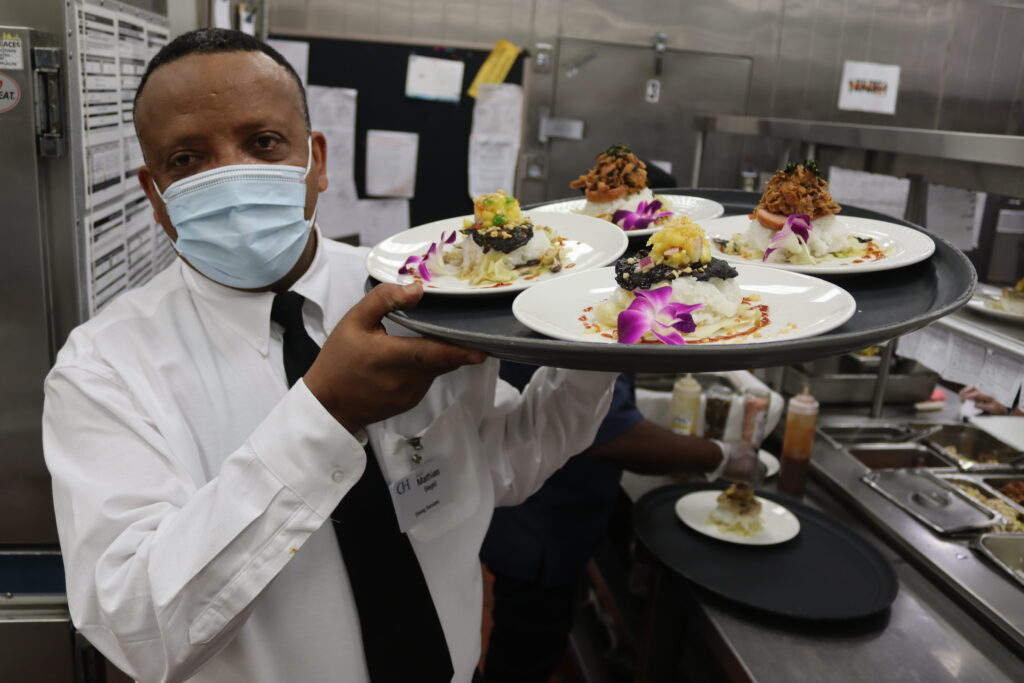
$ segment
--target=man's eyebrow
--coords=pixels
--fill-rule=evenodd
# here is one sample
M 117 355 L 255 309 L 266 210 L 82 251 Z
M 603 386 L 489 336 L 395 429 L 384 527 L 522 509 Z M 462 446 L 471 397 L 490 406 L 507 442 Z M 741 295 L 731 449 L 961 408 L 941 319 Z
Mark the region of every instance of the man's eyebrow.
M 234 127 L 233 131 L 237 134 L 243 134 L 255 132 L 259 130 L 270 129 L 285 131 L 289 129 L 288 123 L 285 119 L 266 118 L 262 118 L 242 123 Z

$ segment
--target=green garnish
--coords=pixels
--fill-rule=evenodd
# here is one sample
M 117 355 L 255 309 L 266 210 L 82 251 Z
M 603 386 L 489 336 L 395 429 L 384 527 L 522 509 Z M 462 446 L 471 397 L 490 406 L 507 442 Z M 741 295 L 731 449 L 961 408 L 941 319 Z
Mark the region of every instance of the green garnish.
M 507 196 L 506 199 L 506 204 L 511 204 L 515 203 L 516 199 L 512 196 Z
M 820 177 L 820 171 L 816 161 L 812 159 L 807 159 L 802 162 L 791 162 L 785 166 L 782 172 L 786 174 L 791 174 L 801 165 L 816 176 Z
M 617 157 L 626 156 L 632 153 L 630 147 L 625 144 L 619 143 L 613 145 L 606 149 L 604 153 L 605 155 Z
M 497 214 L 493 217 L 492 224 L 496 226 L 501 226 L 505 225 L 506 221 L 505 215 Z

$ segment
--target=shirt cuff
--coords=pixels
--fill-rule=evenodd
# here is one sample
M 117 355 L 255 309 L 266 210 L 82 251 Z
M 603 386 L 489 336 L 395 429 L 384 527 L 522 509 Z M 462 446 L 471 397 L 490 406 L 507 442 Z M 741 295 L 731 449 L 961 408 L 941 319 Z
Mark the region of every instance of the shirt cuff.
M 257 458 L 286 486 L 293 491 L 323 518 L 327 518 L 343 497 L 362 475 L 366 465 L 365 454 L 366 433 L 362 430 L 355 436 L 346 430 L 323 406 L 300 378 L 251 435 L 249 442 Z

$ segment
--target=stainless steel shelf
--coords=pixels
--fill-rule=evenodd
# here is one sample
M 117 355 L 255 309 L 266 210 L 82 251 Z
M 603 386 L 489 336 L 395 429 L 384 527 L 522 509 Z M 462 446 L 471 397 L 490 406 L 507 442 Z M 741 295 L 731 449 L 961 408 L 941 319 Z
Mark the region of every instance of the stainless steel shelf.
M 809 120 L 728 115 L 696 117 L 695 124 L 698 129 L 707 132 L 716 132 L 797 140 L 818 144 L 938 158 L 946 160 L 997 165 L 1014 167 L 1024 178 L 1024 136 L 995 135 L 953 131 L 870 125 L 837 123 Z

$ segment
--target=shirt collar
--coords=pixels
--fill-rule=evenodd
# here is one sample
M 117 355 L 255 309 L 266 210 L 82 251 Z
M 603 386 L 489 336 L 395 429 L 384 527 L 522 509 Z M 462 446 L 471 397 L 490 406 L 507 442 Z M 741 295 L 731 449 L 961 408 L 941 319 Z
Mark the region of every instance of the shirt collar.
M 265 356 L 269 351 L 270 328 L 270 314 L 275 292 L 245 292 L 222 285 L 198 273 L 186 264 L 180 263 L 186 285 L 210 311 L 215 319 L 243 338 Z M 327 307 L 327 295 L 330 289 L 329 272 L 324 254 L 323 236 L 314 224 L 317 242 L 313 259 L 308 269 L 289 289 L 300 294 L 319 308 L 318 315 L 322 317 Z

